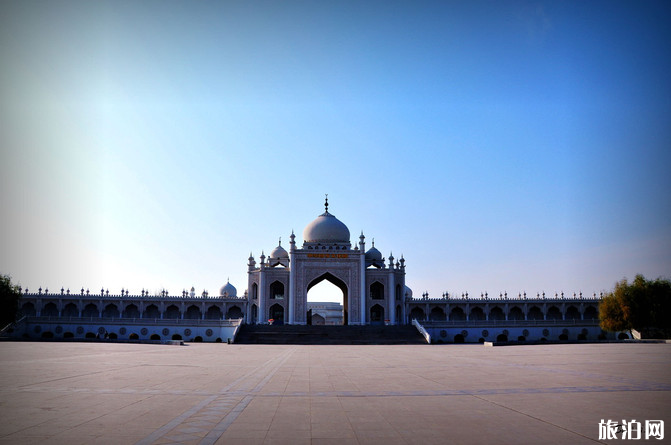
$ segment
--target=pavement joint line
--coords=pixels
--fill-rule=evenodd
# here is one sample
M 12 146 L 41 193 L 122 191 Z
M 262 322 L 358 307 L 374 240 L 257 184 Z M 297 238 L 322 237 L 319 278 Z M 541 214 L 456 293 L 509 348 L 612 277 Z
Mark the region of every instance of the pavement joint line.
M 66 428 L 66 431 L 80 426 L 92 421 L 98 420 L 108 414 L 103 414 L 94 418 L 86 420 L 75 425 L 70 428 Z M 148 398 L 144 398 L 124 406 L 122 409 L 134 405 L 141 403 Z M 40 426 L 45 424 L 51 422 L 51 420 L 46 420 L 35 425 Z M 28 427 L 21 429 L 14 432 L 11 434 L 15 434 L 26 430 L 32 427 Z M 5 436 L 0 436 L 1 438 Z
M 268 373 L 254 388 L 251 393 L 256 393 L 260 391 L 274 375 L 280 368 L 291 356 L 295 352 L 297 348 L 293 348 L 289 349 L 279 358 L 281 359 L 277 365 L 272 369 Z
M 502 404 L 492 401 L 480 396 L 476 395 L 472 395 L 472 397 L 497 406 L 501 408 L 506 409 L 519 414 L 552 426 L 563 430 L 576 435 L 597 443 L 607 445 L 606 443 L 564 427 L 540 418 L 518 410 Z
M 517 368 L 533 368 L 537 370 L 552 373 L 563 374 L 588 378 L 596 379 L 600 381 L 606 380 L 621 383 L 634 385 L 651 384 L 651 382 L 644 380 L 626 377 L 612 376 L 590 372 L 568 370 L 559 368 L 555 369 L 554 368 L 542 367 L 527 365 L 518 365 L 512 365 Z
M 159 439 L 159 438 L 167 435 L 172 430 L 186 419 L 197 412 L 219 396 L 215 395 L 207 398 L 173 419 L 143 439 L 137 442 L 136 445 L 148 445 Z
M 348 415 L 344 415 L 347 420 L 347 424 L 352 432 L 357 443 L 359 444 L 361 443 L 359 440 L 358 436 L 356 434 L 354 426 L 352 425 L 350 417 Z M 346 413 L 346 408 L 342 405 L 342 401 L 338 396 L 337 400 L 340 407 L 341 411 Z M 312 430 L 312 422 L 310 426 L 311 432 Z
M 224 405 L 214 401 L 221 396 L 235 396 L 242 397 L 252 394 L 258 397 L 395 397 L 434 396 L 492 395 L 501 394 L 531 394 L 595 392 L 644 392 L 648 391 L 661 392 L 671 391 L 671 384 L 653 384 L 652 385 L 592 386 L 526 387 L 522 388 L 465 389 L 385 391 L 276 391 L 261 393 L 257 391 L 243 391 L 233 390 L 223 394 L 219 392 L 185 391 L 165 391 L 161 392 L 138 390 L 132 392 L 126 391 L 121 392 L 111 389 L 95 389 L 79 388 L 75 389 L 61 388 L 36 388 L 0 391 L 0 394 L 8 394 L 23 392 L 67 393 L 74 392 L 96 394 L 116 394 L 127 395 L 131 394 L 156 395 L 183 395 L 200 396 L 213 398 L 213 407 L 203 412 L 216 412 L 222 408 L 234 406 L 236 402 L 228 402 Z
M 214 444 L 247 406 L 254 397 L 250 395 L 248 395 L 241 400 L 203 440 L 199 444 L 208 445 Z M 258 385 L 254 388 L 253 393 L 259 392 L 284 364 L 293 354 L 298 349 L 294 347 L 285 352 L 280 358 L 279 363 L 271 369 Z
M 548 373 L 568 375 L 594 379 L 600 381 L 604 381 L 604 380 L 635 385 L 646 384 L 651 384 L 648 381 L 634 378 L 608 375 L 592 372 L 581 371 L 566 369 L 560 367 L 554 368 L 550 368 L 546 366 L 540 366 L 534 363 L 521 364 L 515 363 L 507 363 L 503 364 L 491 359 L 480 359 L 477 361 L 481 364 L 487 364 L 495 367 L 499 367 L 503 366 L 511 368 L 532 369 L 536 371 L 548 372 Z
M 246 396 L 243 400 L 238 403 L 207 435 L 207 436 L 200 441 L 198 445 L 205 445 L 214 444 L 234 421 L 236 420 L 239 415 L 247 406 L 253 398 L 253 396 Z
M 206 436 L 207 440 L 202 438 L 201 444 L 213 444 L 226 430 L 253 398 L 253 394 L 258 393 L 272 377 L 293 354 L 297 348 L 294 347 L 286 350 L 278 356 L 268 360 L 258 367 L 250 370 L 246 373 L 224 387 L 217 393 L 207 398 L 136 443 L 136 445 L 149 445 L 162 438 L 171 438 L 175 433 L 179 434 L 180 425 L 187 424 L 189 419 L 199 412 L 205 412 L 209 414 L 217 414 L 218 418 L 224 418 Z M 251 391 L 247 391 L 243 399 L 238 401 L 232 409 L 229 403 L 221 404 L 236 396 L 240 396 L 239 392 L 231 393 L 231 389 L 242 383 L 247 383 L 248 378 L 264 376 L 261 380 Z M 186 390 L 184 394 L 190 394 Z
M 63 380 L 74 379 L 82 377 L 85 377 L 93 375 L 100 374 L 117 371 L 121 369 L 125 370 L 131 368 L 123 367 L 112 369 L 106 369 L 101 371 L 97 371 L 83 374 L 64 377 L 54 379 L 50 380 L 46 380 L 41 382 L 32 383 L 28 385 L 19 386 L 18 388 L 28 388 L 33 385 L 41 384 L 50 383 Z M 138 367 L 137 366 L 132 367 Z

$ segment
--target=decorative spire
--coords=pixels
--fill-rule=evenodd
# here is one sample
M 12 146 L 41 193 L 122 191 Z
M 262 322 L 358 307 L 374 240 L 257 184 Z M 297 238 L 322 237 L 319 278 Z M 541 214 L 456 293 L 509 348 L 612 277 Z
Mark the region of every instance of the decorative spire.
M 328 213 L 328 194 L 325 194 L 325 212 Z
M 281 236 L 279 237 L 279 241 L 278 245 L 281 246 Z
M 375 240 L 374 242 L 374 238 L 372 238 L 372 247 L 374 248 L 375 247 L 374 244 Z

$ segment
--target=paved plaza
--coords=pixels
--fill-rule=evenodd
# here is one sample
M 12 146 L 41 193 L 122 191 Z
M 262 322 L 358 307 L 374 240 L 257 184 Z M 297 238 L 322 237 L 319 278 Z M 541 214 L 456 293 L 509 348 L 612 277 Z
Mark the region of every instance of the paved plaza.
M 671 344 L 593 344 L 486 347 L 479 345 L 363 346 L 319 346 L 192 344 L 177 346 L 148 344 L 4 342 L 0 344 L 0 443 L 80 444 L 91 443 L 130 444 L 220 444 L 225 443 L 254 444 L 379 444 L 401 443 L 434 444 L 562 444 L 625 443 L 621 440 L 599 441 L 600 420 L 664 420 L 668 437 L 671 424 Z

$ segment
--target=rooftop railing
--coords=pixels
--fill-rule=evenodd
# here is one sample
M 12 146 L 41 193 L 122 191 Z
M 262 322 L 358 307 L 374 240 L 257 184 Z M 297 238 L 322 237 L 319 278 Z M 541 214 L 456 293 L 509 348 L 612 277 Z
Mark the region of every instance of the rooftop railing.
M 512 327 L 517 326 L 522 327 L 545 326 L 594 326 L 599 325 L 599 319 L 588 319 L 586 320 L 572 319 L 563 320 L 559 319 L 554 319 L 550 320 L 461 320 L 433 321 L 421 321 L 421 324 L 425 327 L 461 326 L 476 327 Z
M 241 319 L 199 319 L 139 318 L 83 317 L 65 317 L 43 316 L 41 317 L 25 317 L 27 323 L 71 324 L 85 323 L 100 324 L 148 325 L 158 325 L 162 326 L 167 325 L 187 325 L 210 326 L 235 326 L 241 323 Z

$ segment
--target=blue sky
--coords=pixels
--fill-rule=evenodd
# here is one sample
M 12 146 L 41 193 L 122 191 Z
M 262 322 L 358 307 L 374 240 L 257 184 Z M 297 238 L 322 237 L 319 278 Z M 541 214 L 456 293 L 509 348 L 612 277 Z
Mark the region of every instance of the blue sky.
M 406 257 L 407 283 L 418 294 L 464 293 L 609 291 L 620 278 L 671 276 L 671 51 L 671 9 L 666 2 L 89 2 L 0 2 L 0 130 L 2 207 L 0 271 L 33 290 L 39 286 L 141 291 L 165 288 L 174 294 L 192 286 L 216 294 L 228 277 L 241 293 L 246 287 L 246 257 L 273 250 L 280 235 L 287 244 L 292 228 L 301 240 L 302 229 L 323 210 L 324 192 L 329 194 L 331 212 L 347 225 L 355 241 L 361 229 L 383 254 Z

